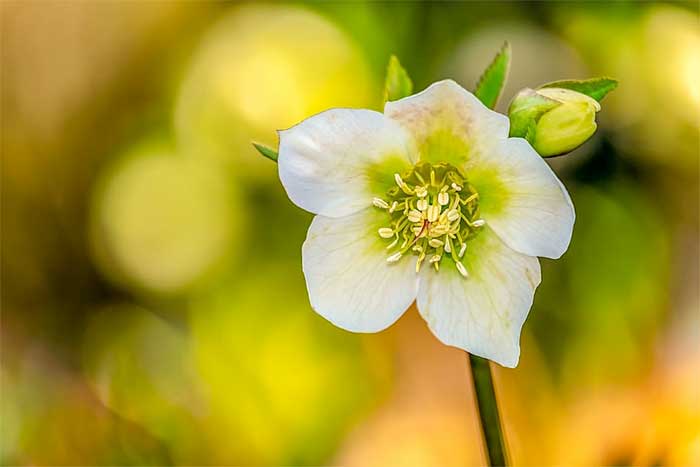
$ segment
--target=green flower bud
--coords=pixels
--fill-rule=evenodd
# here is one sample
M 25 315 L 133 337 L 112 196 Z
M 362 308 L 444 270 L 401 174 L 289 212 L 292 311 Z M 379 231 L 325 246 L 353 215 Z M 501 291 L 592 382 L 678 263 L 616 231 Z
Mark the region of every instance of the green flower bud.
M 521 136 L 528 140 L 541 156 L 546 157 L 563 154 L 571 151 L 585 142 L 592 136 L 596 129 L 595 115 L 600 109 L 600 104 L 594 99 L 584 94 L 568 89 L 554 88 L 525 89 L 516 96 L 511 104 L 509 111 L 509 117 L 511 121 L 511 136 Z

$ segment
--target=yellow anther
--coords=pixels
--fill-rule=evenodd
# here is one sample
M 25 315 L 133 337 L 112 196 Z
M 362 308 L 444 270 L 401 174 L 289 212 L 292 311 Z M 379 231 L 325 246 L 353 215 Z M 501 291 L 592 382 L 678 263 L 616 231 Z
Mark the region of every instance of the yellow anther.
M 380 236 L 381 237 L 386 239 L 390 238 L 394 236 L 394 232 L 393 229 L 384 227 L 379 229 L 378 232 Z
M 442 206 L 446 206 L 449 202 L 449 194 L 446 192 L 442 191 L 437 195 L 438 203 Z
M 438 205 L 430 205 L 427 210 L 427 218 L 429 222 L 434 222 L 438 219 L 440 212 L 440 206 Z
M 447 219 L 451 222 L 453 222 L 459 219 L 460 218 L 460 214 L 459 211 L 453 209 L 453 210 L 448 211 L 447 215 Z
M 451 185 L 451 186 L 455 191 L 459 191 L 458 192 L 462 190 L 462 187 L 453 182 Z
M 428 207 L 429 204 L 427 199 L 421 199 L 417 201 L 416 205 L 417 209 L 421 211 L 425 211 Z
M 428 191 L 426 187 L 422 186 L 417 186 L 416 188 L 415 186 L 415 191 L 416 195 L 420 198 L 423 198 L 427 196 L 428 195 Z
M 395 211 L 398 206 L 398 202 L 397 201 L 393 201 L 389 209 L 389 212 L 392 213 Z
M 478 219 L 472 222 L 472 224 L 473 227 L 481 227 L 485 225 L 486 224 L 485 220 L 481 219 Z
M 431 238 L 428 243 L 429 243 L 430 246 L 434 248 L 439 248 L 443 246 L 444 244 L 444 242 L 436 238 Z
M 419 222 L 423 219 L 423 214 L 421 211 L 415 210 L 410 210 L 407 217 L 409 221 L 414 223 Z
M 401 252 L 397 252 L 393 254 L 386 259 L 387 262 L 392 263 L 397 261 L 402 257 L 402 253 Z
M 458 253 L 459 258 L 462 258 L 464 256 L 466 249 L 467 246 L 466 243 L 462 243 L 460 248 L 459 255 Z
M 465 266 L 459 261 L 458 260 L 455 264 L 460 274 L 466 278 L 469 276 L 469 275 Z
M 429 261 L 431 263 L 435 263 L 440 261 L 441 259 L 441 255 L 436 254 L 431 257 Z
M 387 209 L 389 206 L 389 204 L 381 198 L 376 197 L 374 198 L 373 199 L 372 204 L 376 207 L 383 209 Z
M 451 242 L 448 235 L 445 236 L 444 246 L 445 252 L 450 253 L 452 252 Z
M 435 227 L 431 229 L 430 233 L 430 237 L 440 237 L 448 233 L 450 227 L 441 225 L 436 225 Z

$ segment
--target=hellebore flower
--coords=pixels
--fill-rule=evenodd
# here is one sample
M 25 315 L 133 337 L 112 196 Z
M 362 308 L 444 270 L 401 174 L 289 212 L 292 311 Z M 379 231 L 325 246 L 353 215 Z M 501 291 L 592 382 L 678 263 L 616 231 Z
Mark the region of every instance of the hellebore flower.
M 377 332 L 391 326 L 416 299 L 419 312 L 440 341 L 513 368 L 519 360 L 519 336 L 541 278 L 538 257 L 559 258 L 569 246 L 575 215 L 569 195 L 554 173 L 524 138 L 509 138 L 509 118 L 485 107 L 474 95 L 449 79 L 435 83 L 421 93 L 386 104 L 384 113 L 359 109 L 330 109 L 279 133 L 279 177 L 292 202 L 315 215 L 302 248 L 303 269 L 313 310 L 341 328 L 356 332 Z

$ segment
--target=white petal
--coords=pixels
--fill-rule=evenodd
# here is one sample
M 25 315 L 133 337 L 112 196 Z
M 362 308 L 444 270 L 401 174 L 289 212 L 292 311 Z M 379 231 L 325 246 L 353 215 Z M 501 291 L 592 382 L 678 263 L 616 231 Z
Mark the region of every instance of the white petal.
M 438 273 L 431 268 L 423 268 L 417 300 L 418 309 L 437 338 L 447 345 L 451 345 L 511 368 L 517 366 L 519 358 L 519 340 L 521 329 L 531 307 L 535 290 L 541 279 L 538 258 L 518 253 L 509 248 L 489 229 L 485 228 L 477 237 L 469 242 L 463 262 L 469 274 L 468 278 L 462 277 L 455 268 L 455 264 L 445 259 Z
M 433 84 L 422 92 L 393 102 L 387 102 L 384 111 L 387 116 L 399 122 L 413 134 L 419 149 L 421 159 L 430 162 L 447 162 L 459 166 L 474 154 L 479 152 L 484 143 L 498 139 L 506 139 L 509 131 L 509 121 L 507 117 L 489 109 L 480 102 L 477 97 L 451 80 L 444 80 Z
M 412 138 L 398 124 L 375 111 L 356 109 L 332 109 L 310 117 L 292 128 L 279 132 L 279 177 L 291 200 L 300 207 L 308 211 L 330 217 L 342 217 L 372 205 L 373 196 L 382 197 L 394 184 L 393 173 L 402 172 L 411 166 L 415 152 L 412 148 Z
M 372 208 L 342 218 L 314 217 L 302 249 L 303 268 L 312 307 L 319 314 L 337 326 L 353 332 L 376 332 L 384 329 L 396 321 L 416 298 L 418 277 L 415 271 L 415 257 L 405 257 L 394 263 L 387 263 L 388 252 L 385 248 L 390 242 L 380 238 L 377 231 L 387 219 L 386 213 Z
M 567 249 L 570 242 L 575 218 L 574 208 L 568 193 L 549 166 L 523 138 L 510 138 L 504 141 L 495 142 L 491 148 L 469 161 L 465 169 L 468 179 L 480 195 L 481 216 L 509 247 L 527 255 L 559 258 Z

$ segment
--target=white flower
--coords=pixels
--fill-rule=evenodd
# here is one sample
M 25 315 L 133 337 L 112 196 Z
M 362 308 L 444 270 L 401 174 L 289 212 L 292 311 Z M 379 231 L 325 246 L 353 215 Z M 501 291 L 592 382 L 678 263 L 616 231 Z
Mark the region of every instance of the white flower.
M 476 97 L 450 80 L 435 83 L 421 93 L 385 105 L 384 113 L 358 109 L 333 109 L 320 113 L 279 134 L 279 176 L 291 200 L 301 208 L 316 214 L 302 249 L 303 268 L 312 307 L 316 312 L 343 329 L 356 332 L 376 332 L 391 326 L 416 299 L 419 310 L 438 340 L 509 367 L 517 366 L 519 355 L 519 336 L 541 279 L 538 257 L 559 258 L 570 242 L 575 215 L 568 193 L 544 160 L 522 138 L 508 138 L 509 119 L 485 107 Z

